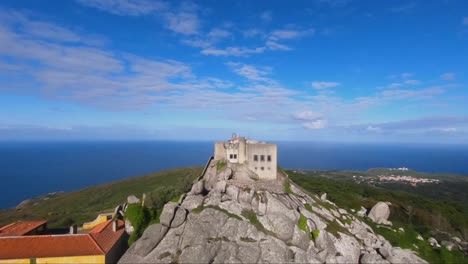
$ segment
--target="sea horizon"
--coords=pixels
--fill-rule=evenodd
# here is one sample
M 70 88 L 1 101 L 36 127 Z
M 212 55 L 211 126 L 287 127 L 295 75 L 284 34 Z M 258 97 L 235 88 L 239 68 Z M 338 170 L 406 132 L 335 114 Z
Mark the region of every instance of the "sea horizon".
M 202 140 L 197 141 L 153 140 L 123 141 L 109 140 L 82 140 L 78 141 L 0 141 L 0 165 L 2 169 L 2 178 L 5 186 L 0 203 L 0 209 L 12 208 L 24 200 L 48 193 L 62 191 L 69 192 L 96 185 L 168 169 L 190 166 L 202 166 L 213 153 L 214 141 Z M 468 145 L 452 144 L 392 143 L 377 143 L 277 141 L 278 149 L 279 165 L 287 169 L 320 170 L 346 170 L 365 171 L 372 168 L 393 168 L 404 167 L 421 172 L 468 175 L 468 168 L 465 164 L 468 159 Z

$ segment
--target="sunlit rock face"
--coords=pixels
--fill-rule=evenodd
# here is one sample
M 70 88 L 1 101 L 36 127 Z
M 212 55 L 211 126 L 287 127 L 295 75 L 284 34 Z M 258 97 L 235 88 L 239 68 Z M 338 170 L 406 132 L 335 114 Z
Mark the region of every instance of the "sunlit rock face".
M 226 166 L 220 169 L 216 160 L 211 160 L 204 175 L 194 183 L 192 189 L 177 203 L 171 202 L 165 205 L 160 218 L 162 222 L 150 226 L 139 240 L 134 243 L 118 263 L 300 263 L 427 263 L 411 251 L 393 247 L 383 237 L 376 235 L 368 225 L 361 221 L 357 214 L 352 214 L 327 200 L 308 194 L 288 179 L 284 173 L 278 172 L 276 180 L 270 181 L 254 180 L 248 177 L 245 180 L 233 177 L 237 170 Z

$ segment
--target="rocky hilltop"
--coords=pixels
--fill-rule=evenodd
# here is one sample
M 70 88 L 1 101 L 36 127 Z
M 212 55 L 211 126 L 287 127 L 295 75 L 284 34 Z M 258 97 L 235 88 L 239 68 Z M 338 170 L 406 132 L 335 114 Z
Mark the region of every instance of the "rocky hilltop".
M 381 236 L 374 233 L 371 227 L 362 221 L 359 215 L 338 207 L 324 197 L 318 197 L 307 193 L 291 181 L 285 173 L 280 170 L 276 181 L 257 181 L 242 166 L 228 167 L 218 161 L 211 160 L 204 174 L 194 183 L 190 192 L 182 196 L 178 202 L 168 202 L 164 207 L 160 217 L 160 223 L 151 225 L 146 229 L 141 238 L 134 243 L 118 263 L 288 263 L 427 263 L 412 251 L 394 247 Z

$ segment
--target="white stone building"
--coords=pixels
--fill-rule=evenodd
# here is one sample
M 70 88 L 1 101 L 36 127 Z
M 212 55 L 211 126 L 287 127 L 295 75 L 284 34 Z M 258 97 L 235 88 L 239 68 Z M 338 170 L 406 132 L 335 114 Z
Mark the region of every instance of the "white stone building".
M 239 137 L 233 133 L 233 137 L 229 140 L 222 142 L 215 142 L 215 153 L 214 160 L 224 160 L 231 165 L 236 164 L 242 164 L 246 165 L 248 169 L 257 174 L 259 180 L 277 180 L 277 146 L 278 145 L 264 142 L 260 142 L 243 137 Z

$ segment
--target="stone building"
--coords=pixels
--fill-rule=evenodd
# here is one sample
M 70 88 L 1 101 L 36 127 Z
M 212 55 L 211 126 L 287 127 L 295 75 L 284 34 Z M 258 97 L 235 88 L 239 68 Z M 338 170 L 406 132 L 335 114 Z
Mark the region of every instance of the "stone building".
M 257 174 L 260 180 L 276 180 L 277 176 L 277 145 L 245 138 L 246 137 L 240 137 L 235 134 L 233 134 L 232 138 L 226 141 L 215 143 L 215 153 L 214 160 L 224 160 L 235 167 L 235 164 L 242 164 L 246 165 L 248 169 Z

